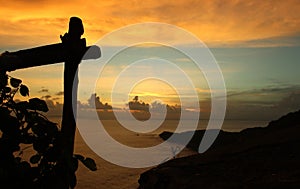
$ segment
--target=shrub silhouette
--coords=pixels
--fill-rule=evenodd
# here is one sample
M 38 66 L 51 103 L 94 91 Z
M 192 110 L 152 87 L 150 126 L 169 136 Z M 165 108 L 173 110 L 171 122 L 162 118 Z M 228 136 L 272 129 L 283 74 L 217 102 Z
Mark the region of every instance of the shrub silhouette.
M 28 87 L 22 84 L 22 80 L 8 76 L 5 72 L 0 72 L 0 188 L 74 188 L 76 184 L 76 177 L 75 173 L 78 167 L 78 161 L 80 161 L 93 172 L 97 169 L 94 160 L 90 158 L 86 158 L 78 154 L 73 156 L 72 162 L 62 163 L 66 162 L 61 152 L 61 138 L 63 137 L 57 124 L 52 122 L 45 117 L 42 112 L 48 112 L 48 107 L 44 100 L 37 98 L 32 98 L 27 101 L 15 101 L 13 96 L 18 92 L 24 97 L 29 96 L 29 91 Z M 32 148 L 33 153 L 29 160 L 25 160 L 22 156 L 26 148 Z M 71 173 L 71 178 L 66 178 L 66 172 Z

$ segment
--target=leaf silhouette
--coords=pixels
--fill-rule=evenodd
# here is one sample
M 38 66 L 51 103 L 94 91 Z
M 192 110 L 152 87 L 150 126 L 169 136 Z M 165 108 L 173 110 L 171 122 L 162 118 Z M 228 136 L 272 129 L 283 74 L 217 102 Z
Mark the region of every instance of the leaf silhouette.
M 11 88 L 9 87 L 5 87 L 4 90 L 5 93 L 10 93 L 11 92 Z
M 44 153 L 47 149 L 49 147 L 49 143 L 48 142 L 45 138 L 42 138 L 33 142 L 33 149 L 40 153 Z
M 20 94 L 25 97 L 25 96 L 29 96 L 29 90 L 27 86 L 23 85 L 21 85 L 20 88 Z
M 82 155 L 78 154 L 74 154 L 74 157 L 79 160 L 82 161 L 84 160 L 84 157 Z
M 35 155 L 34 155 L 30 158 L 30 162 L 33 164 L 35 164 L 39 162 L 41 158 L 42 157 L 38 154 Z
M 93 171 L 96 171 L 97 169 L 97 168 L 96 164 L 94 160 L 88 157 L 86 158 L 85 159 L 82 155 L 78 154 L 74 154 L 74 159 L 76 159 L 80 161 L 88 168 Z
M 22 80 L 14 78 L 10 78 L 10 82 L 11 86 L 15 88 L 19 87 L 22 82 Z
M 29 99 L 29 101 L 30 109 L 35 110 L 41 111 L 43 112 L 47 112 L 49 110 L 47 105 L 45 101 L 38 98 L 31 98 L 33 99 Z
M 96 164 L 94 160 L 90 158 L 87 158 L 83 160 L 82 163 L 88 168 L 92 171 L 96 171 L 97 169 L 97 168 Z
M 6 72 L 0 71 L 0 87 L 1 89 L 7 85 L 8 81 L 8 76 L 4 73 Z

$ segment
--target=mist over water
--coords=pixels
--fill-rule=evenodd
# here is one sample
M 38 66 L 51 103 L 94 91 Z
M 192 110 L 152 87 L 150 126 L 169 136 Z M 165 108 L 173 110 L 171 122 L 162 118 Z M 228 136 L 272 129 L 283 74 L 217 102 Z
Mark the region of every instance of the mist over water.
M 103 159 L 90 149 L 82 138 L 79 132 L 77 130 L 75 141 L 75 153 L 83 154 L 94 159 L 99 169 L 98 171 L 94 172 L 89 171 L 80 164 L 77 174 L 78 174 L 78 184 L 77 188 L 92 188 L 96 189 L 100 186 L 104 188 L 106 187 L 114 189 L 120 189 L 120 185 L 122 189 L 138 188 L 138 181 L 140 174 L 152 167 L 146 168 L 135 169 L 122 167 L 111 163 Z M 144 133 L 142 134 L 130 131 L 123 127 L 115 120 L 102 120 L 102 123 L 108 133 L 117 141 L 125 145 L 137 148 L 145 148 L 157 145 L 164 141 L 158 136 L 161 132 L 166 131 L 174 132 L 178 124 L 178 120 L 167 120 L 156 130 L 150 133 Z M 237 132 L 246 128 L 257 127 L 262 127 L 267 125 L 268 121 L 256 121 L 234 120 L 225 120 L 221 129 L 226 131 Z M 179 154 L 175 156 L 177 158 L 197 154 L 193 151 L 185 148 Z M 198 129 L 205 129 L 209 120 L 199 120 Z M 61 121 L 61 117 L 49 117 L 49 119 L 59 124 Z M 182 132 L 191 130 L 190 125 L 185 125 L 180 131 Z M 165 149 L 161 152 L 156 153 L 170 153 L 173 149 Z M 89 125 L 87 125 L 87 132 L 89 129 Z M 114 149 L 110 149 L 112 153 Z
M 244 129 L 248 128 L 261 127 L 265 127 L 271 121 L 265 120 L 224 120 L 223 124 L 221 129 L 225 131 L 232 132 L 238 132 Z M 164 131 L 171 131 L 169 132 L 175 131 L 178 125 L 178 120 L 167 120 L 163 122 L 163 123 L 159 128 L 148 134 L 159 134 Z M 101 120 L 101 121 L 107 130 L 108 129 L 112 132 L 122 132 L 124 128 L 122 129 L 121 130 L 122 125 L 121 125 L 115 120 Z M 204 120 L 199 120 L 198 125 L 198 130 L 205 130 L 207 126 L 208 120 L 202 119 Z M 49 119 L 56 123 L 60 124 L 61 120 L 61 117 L 49 117 Z M 188 125 L 184 125 L 180 131 L 181 132 L 189 131 L 193 129 Z M 114 128 L 116 129 L 111 129 Z

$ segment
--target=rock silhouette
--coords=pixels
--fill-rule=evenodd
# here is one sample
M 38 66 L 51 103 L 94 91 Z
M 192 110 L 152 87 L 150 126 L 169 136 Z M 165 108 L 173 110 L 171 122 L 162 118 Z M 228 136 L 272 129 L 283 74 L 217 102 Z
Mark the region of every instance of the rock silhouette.
M 279 119 L 269 123 L 267 127 L 246 129 L 238 133 L 234 133 L 221 131 L 217 139 L 211 148 L 203 154 L 180 158 L 169 161 L 141 174 L 139 181 L 139 189 L 174 189 L 178 188 L 182 189 L 203 188 L 209 189 L 216 188 L 296 188 L 300 187 L 300 153 L 299 149 L 300 143 L 300 109 L 299 111 L 287 114 Z M 188 147 L 196 150 L 203 135 L 204 131 L 197 131 Z M 163 139 L 167 139 L 172 133 L 165 132 L 160 135 Z

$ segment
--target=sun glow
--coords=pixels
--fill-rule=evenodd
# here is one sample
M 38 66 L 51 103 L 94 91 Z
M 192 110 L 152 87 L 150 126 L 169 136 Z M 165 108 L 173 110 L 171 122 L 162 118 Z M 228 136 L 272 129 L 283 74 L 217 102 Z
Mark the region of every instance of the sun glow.
M 165 82 L 155 79 L 148 79 L 140 82 L 132 88 L 132 89 L 129 95 L 130 100 L 136 96 L 139 96 L 141 100 L 145 102 L 150 104 L 152 102 L 158 100 L 162 101 L 166 104 L 174 105 L 176 104 L 180 104 L 179 98 L 177 93 L 175 89 L 171 86 Z

